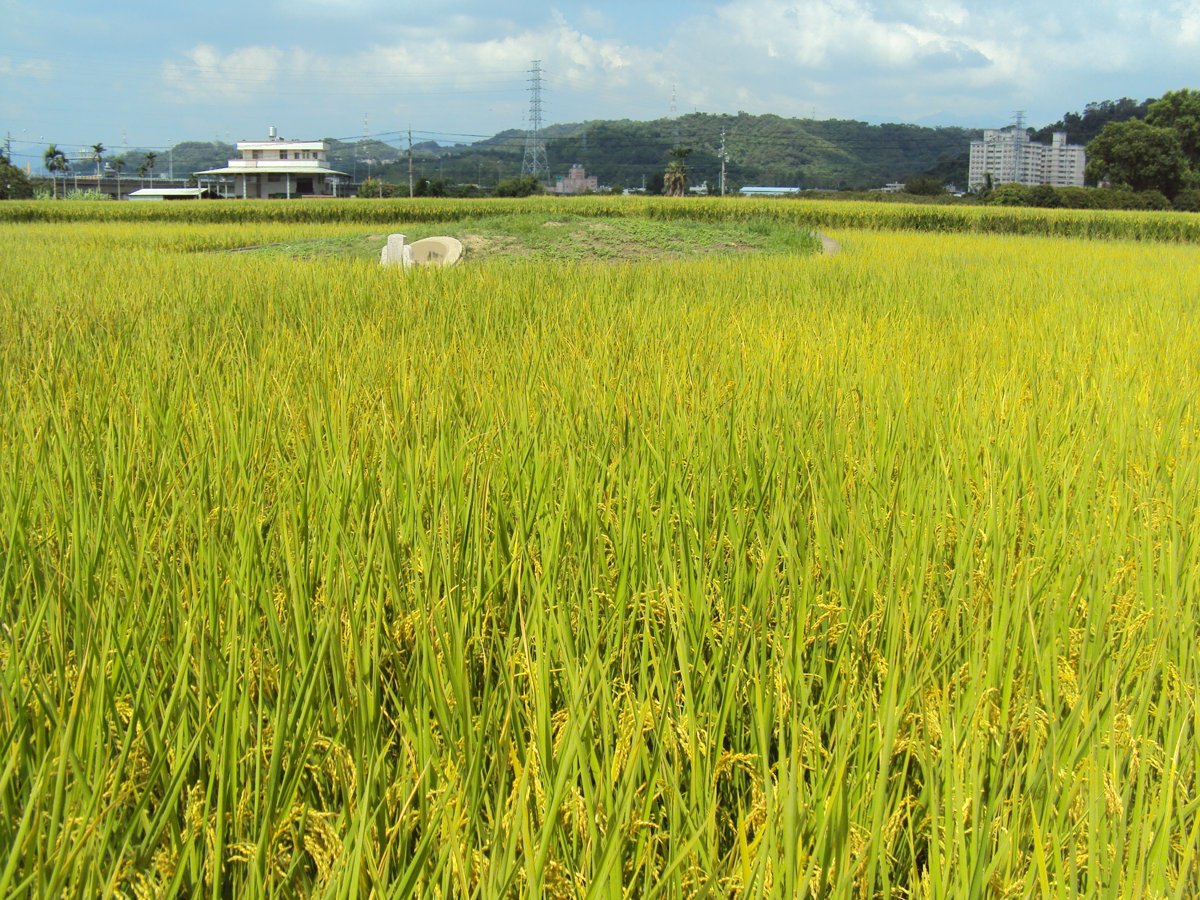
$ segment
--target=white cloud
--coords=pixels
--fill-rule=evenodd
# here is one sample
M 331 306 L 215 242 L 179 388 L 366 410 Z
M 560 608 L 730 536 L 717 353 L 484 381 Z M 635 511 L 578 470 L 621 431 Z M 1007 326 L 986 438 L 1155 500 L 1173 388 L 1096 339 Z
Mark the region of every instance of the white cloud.
M 779 0 L 734 0 L 717 9 L 715 23 L 717 31 L 743 50 L 758 51 L 770 59 L 802 68 L 818 68 L 853 60 L 853 68 L 865 67 L 899 69 L 932 60 L 952 60 L 963 66 L 981 65 L 987 61 L 977 42 L 959 27 L 967 14 L 955 3 L 936 4 L 913 21 L 880 15 L 875 6 L 856 0 L 819 0 L 801 6 Z
M 613 20 L 608 14 L 601 10 L 591 6 L 586 5 L 581 8 L 579 15 L 580 22 L 584 27 L 594 31 L 608 31 L 612 29 L 613 25 Z
M 45 80 L 50 78 L 54 71 L 53 65 L 49 60 L 41 59 L 32 59 L 15 61 L 8 57 L 0 57 L 0 76 L 4 76 Z
M 224 54 L 210 44 L 200 44 L 188 51 L 183 60 L 165 62 L 162 67 L 162 82 L 174 93 L 190 102 L 205 101 L 228 103 L 240 100 L 247 101 L 269 86 L 277 84 L 286 55 L 280 48 L 253 46 L 236 49 Z
M 1186 47 L 1200 45 L 1200 0 L 1193 0 L 1189 3 L 1179 4 L 1177 8 L 1179 16 L 1179 26 L 1177 39 L 1178 43 Z
M 271 46 L 251 46 L 222 50 L 210 44 L 195 45 L 181 57 L 161 64 L 162 82 L 175 94 L 192 102 L 249 103 L 256 99 L 279 98 L 309 90 L 316 100 L 333 97 L 362 98 L 363 104 L 385 103 L 384 113 L 408 109 L 420 97 L 461 93 L 512 93 L 523 102 L 530 59 L 540 58 L 547 75 L 547 95 L 630 85 L 635 63 L 643 52 L 613 40 L 595 38 L 572 26 L 560 13 L 538 29 L 473 40 L 423 26 L 407 26 L 400 40 L 368 47 L 356 53 L 337 56 Z
M 1020 107 L 1042 122 L 1091 100 L 1126 95 L 1149 96 L 1186 82 L 1193 55 L 1200 42 L 1200 0 L 1174 0 L 1150 10 L 1114 0 L 1093 0 L 1084 16 L 1061 0 L 1016 0 L 1000 6 L 957 0 L 723 0 L 701 4 L 654 5 L 657 26 L 638 25 L 593 1 L 558 0 L 556 9 L 518 1 L 502 10 L 469 0 L 404 18 L 382 14 L 378 0 L 298 0 L 291 9 L 340 13 L 339 34 L 369 34 L 375 43 L 310 41 L 312 26 L 281 32 L 278 46 L 232 46 L 203 43 L 161 65 L 162 81 L 175 98 L 200 106 L 217 102 L 276 119 L 273 110 L 343 129 L 355 127 L 365 109 L 374 125 L 412 122 L 453 131 L 483 133 L 522 125 L 528 99 L 525 74 L 531 59 L 541 59 L 546 76 L 546 122 L 615 117 L 651 118 L 667 115 L 674 85 L 680 110 L 772 112 L 789 115 L 988 124 Z

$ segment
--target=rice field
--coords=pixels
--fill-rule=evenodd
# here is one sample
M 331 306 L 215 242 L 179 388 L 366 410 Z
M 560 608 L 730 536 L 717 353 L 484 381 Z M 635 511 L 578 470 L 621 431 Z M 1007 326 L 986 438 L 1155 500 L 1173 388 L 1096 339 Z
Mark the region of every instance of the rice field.
M 272 201 L 206 202 L 198 205 L 183 203 L 12 202 L 0 205 L 0 222 L 171 222 L 179 224 L 344 224 L 445 223 L 475 217 L 570 213 L 596 219 L 615 218 L 704 222 L 781 222 L 800 229 L 856 229 L 956 233 L 1006 234 L 1200 243 L 1200 216 L 1191 213 L 1017 208 L 969 205 L 882 203 L 865 201 L 696 198 L 681 204 L 664 202 L 662 198 L 589 196 L 566 199 L 547 197 L 519 199 L 368 200 L 280 204 Z
M 828 226 L 842 253 L 552 264 L 535 258 L 403 274 L 350 255 L 307 259 L 211 251 L 379 231 L 371 221 L 310 222 L 334 204 L 271 205 L 210 204 L 246 221 L 190 223 L 176 204 L 153 213 L 96 203 L 72 222 L 37 221 L 5 203 L 0 248 L 0 896 L 835 897 L 1194 897 L 1200 890 L 1200 254 L 1186 217 L 986 209 L 1029 235 L 901 226 L 877 203 L 878 221 Z M 596 205 L 597 214 L 743 216 L 744 204 Z M 454 221 L 454 204 L 393 205 L 394 223 Z M 777 203 L 778 217 L 817 206 Z

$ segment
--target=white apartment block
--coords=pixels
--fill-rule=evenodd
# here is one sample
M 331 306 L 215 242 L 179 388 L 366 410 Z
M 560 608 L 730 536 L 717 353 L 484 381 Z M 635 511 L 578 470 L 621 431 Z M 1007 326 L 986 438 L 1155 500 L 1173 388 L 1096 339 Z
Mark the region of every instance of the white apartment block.
M 1083 186 L 1086 161 L 1084 146 L 1068 144 L 1066 132 L 1054 132 L 1051 145 L 1032 142 L 1026 129 L 1013 127 L 1000 130 L 985 130 L 983 140 L 971 142 L 968 189 L 973 192 L 985 188 L 989 174 L 992 185 L 1015 183 L 1030 185 L 1048 184 L 1056 187 Z
M 249 199 L 287 199 L 306 196 L 336 196 L 340 185 L 344 195 L 351 180 L 349 174 L 329 168 L 327 164 L 328 143 L 321 141 L 298 141 L 279 138 L 273 126 L 266 141 L 239 141 L 236 146 L 237 156 L 224 167 L 196 172 L 198 183 L 210 187 L 221 196 Z

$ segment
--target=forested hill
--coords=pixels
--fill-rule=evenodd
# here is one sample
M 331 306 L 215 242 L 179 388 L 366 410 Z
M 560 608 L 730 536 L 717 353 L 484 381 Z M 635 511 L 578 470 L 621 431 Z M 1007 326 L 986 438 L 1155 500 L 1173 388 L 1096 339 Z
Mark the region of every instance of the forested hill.
M 651 191 L 660 191 L 662 175 L 678 136 L 678 145 L 693 150 L 687 160 L 692 185 L 707 181 L 715 191 L 719 179 L 721 136 L 724 130 L 727 156 L 727 186 L 731 191 L 748 184 L 815 188 L 870 188 L 928 173 L 965 186 L 969 144 L 981 132 L 960 128 L 894 124 L 872 125 L 860 121 L 793 119 L 770 115 L 716 115 L 696 113 L 655 121 L 603 120 L 549 126 L 543 130 L 551 175 L 565 175 L 572 164 L 580 163 L 605 186 L 638 188 L 644 182 Z M 449 184 L 473 183 L 488 187 L 520 173 L 526 138 L 522 130 L 509 130 L 472 144 L 440 146 L 430 140 L 414 145 L 414 174 L 417 179 L 443 179 Z M 372 139 L 356 143 L 330 139 L 330 165 L 362 179 L 368 174 L 396 183 L 408 182 L 407 148 Z M 174 147 L 174 172 L 186 173 L 223 164 L 234 153 L 231 144 L 188 142 Z M 141 153 L 129 153 L 125 171 L 133 171 L 141 160 Z M 156 170 L 166 171 L 167 152 L 161 151 Z
M 1076 112 L 1068 112 L 1058 121 L 1033 132 L 1032 139 L 1048 144 L 1054 131 L 1066 131 L 1069 143 L 1085 145 L 1098 135 L 1109 122 L 1121 122 L 1131 119 L 1145 119 L 1151 104 L 1155 102 L 1154 97 L 1139 102 L 1129 98 L 1123 98 L 1115 101 L 1110 100 L 1088 103 L 1082 113 Z
M 565 175 L 572 164 L 580 163 L 604 185 L 635 188 L 645 184 L 653 193 L 661 189 L 661 178 L 675 143 L 693 150 L 687 161 L 692 185 L 707 181 L 715 190 L 718 183 L 722 130 L 727 154 L 727 186 L 731 191 L 748 184 L 815 188 L 871 188 L 925 174 L 962 186 L 966 182 L 969 142 L 982 134 L 977 130 L 897 124 L 871 125 L 860 121 L 795 119 L 769 115 L 718 115 L 695 113 L 655 121 L 601 120 L 548 126 L 544 131 L 551 175 Z M 475 143 L 443 146 L 429 140 L 414 145 L 414 174 L 417 179 L 442 179 L 449 184 L 476 183 L 486 188 L 520 173 L 526 138 L 522 130 L 509 130 Z M 375 140 L 348 142 L 331 139 L 330 164 L 360 179 L 368 174 L 398 183 L 408 182 L 407 148 Z M 1072 143 L 1087 144 L 1108 122 L 1144 117 L 1151 102 L 1126 99 L 1089 103 L 1082 113 L 1066 113 L 1062 119 L 1033 133 L 1033 140 L 1048 141 L 1052 131 L 1066 130 Z M 173 171 L 185 173 L 222 164 L 234 152 L 231 144 L 191 142 L 174 147 Z M 135 171 L 143 156 L 136 151 L 126 155 L 126 172 Z M 162 150 L 155 170 L 166 172 L 169 154 Z
M 870 125 L 859 121 L 790 119 L 772 115 L 717 115 L 694 113 L 673 120 L 637 121 L 596 121 L 548 127 L 544 132 L 550 169 L 556 174 L 565 174 L 571 163 L 580 163 L 603 184 L 639 188 L 645 175 L 648 187 L 656 186 L 675 143 L 693 150 L 687 161 L 693 185 L 705 181 L 715 188 L 719 177 L 721 136 L 724 129 L 727 157 L 727 186 L 734 188 L 747 184 L 831 188 L 869 188 L 919 175 L 966 155 L 970 143 L 980 132 L 959 128 L 935 128 L 896 124 Z M 506 151 L 519 157 L 525 141 L 524 132 L 509 131 L 455 152 L 454 156 Z M 967 178 L 964 162 L 961 181 Z

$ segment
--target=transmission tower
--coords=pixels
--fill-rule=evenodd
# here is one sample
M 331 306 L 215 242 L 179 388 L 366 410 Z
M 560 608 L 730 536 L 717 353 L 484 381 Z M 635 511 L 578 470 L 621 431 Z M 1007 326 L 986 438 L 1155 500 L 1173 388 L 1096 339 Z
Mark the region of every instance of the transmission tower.
M 1027 140 L 1027 132 L 1025 128 L 1025 113 L 1022 109 L 1014 112 L 1014 124 L 1013 129 L 1015 158 L 1018 180 L 1025 180 L 1027 173 L 1025 168 L 1026 164 L 1026 155 L 1025 151 Z
M 544 141 L 541 134 L 542 124 L 542 72 L 540 60 L 533 60 L 529 71 L 530 97 L 529 128 L 527 134 L 522 169 L 522 175 L 531 175 L 541 181 L 549 178 L 549 170 Z

